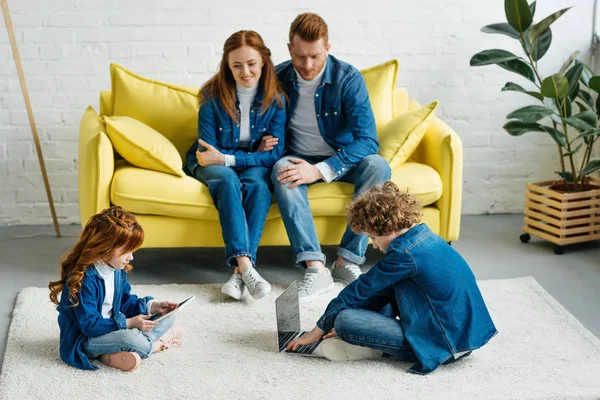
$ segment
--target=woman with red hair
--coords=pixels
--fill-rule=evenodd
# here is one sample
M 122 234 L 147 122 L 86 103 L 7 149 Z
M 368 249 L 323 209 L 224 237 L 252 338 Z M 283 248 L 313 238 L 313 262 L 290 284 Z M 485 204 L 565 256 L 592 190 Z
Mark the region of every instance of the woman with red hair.
M 198 120 L 198 141 L 192 145 L 186 156 L 186 168 L 188 173 L 206 185 L 218 210 L 225 248 L 227 265 L 233 269 L 233 274 L 222 289 L 223 293 L 237 300 L 241 298 L 246 287 L 254 299 L 262 298 L 271 291 L 271 286 L 255 269 L 257 250 L 268 211 L 272 202 L 271 168 L 283 153 L 286 116 L 285 107 L 286 98 L 277 79 L 270 52 L 259 34 L 253 31 L 243 30 L 231 35 L 225 42 L 219 70 L 199 91 L 200 106 Z M 260 146 L 264 136 L 268 136 L 264 146 Z

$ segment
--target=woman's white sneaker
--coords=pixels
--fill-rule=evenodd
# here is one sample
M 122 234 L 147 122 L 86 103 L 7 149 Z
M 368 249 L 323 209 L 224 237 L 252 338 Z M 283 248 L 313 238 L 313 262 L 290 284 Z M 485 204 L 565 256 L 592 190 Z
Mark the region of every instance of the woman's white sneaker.
M 239 301 L 242 298 L 245 285 L 241 274 L 236 274 L 234 273 L 226 283 L 222 286 L 221 292 Z
M 332 361 L 350 361 L 366 359 L 374 359 L 381 358 L 383 354 L 382 352 L 366 347 L 354 345 L 343 341 L 336 337 L 334 338 L 330 338 L 323 341 L 320 346 L 324 357 Z
M 259 299 L 263 297 L 271 292 L 271 285 L 257 272 L 255 268 L 251 267 L 242 274 L 241 278 L 245 284 L 251 296 L 255 299 Z

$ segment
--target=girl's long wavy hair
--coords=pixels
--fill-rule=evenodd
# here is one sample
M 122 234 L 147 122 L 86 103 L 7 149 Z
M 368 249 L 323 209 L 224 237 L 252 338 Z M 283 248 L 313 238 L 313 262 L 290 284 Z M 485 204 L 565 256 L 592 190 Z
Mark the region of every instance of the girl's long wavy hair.
M 66 286 L 71 304 L 76 307 L 80 303 L 78 294 L 81 288 L 86 269 L 99 259 L 105 261 L 109 260 L 117 250 L 121 253 L 116 256 L 136 250 L 142 245 L 144 238 L 144 233 L 142 228 L 137 222 L 134 215 L 117 206 L 113 206 L 91 217 L 85 226 L 78 241 L 72 249 L 64 255 L 61 265 L 61 276 L 60 280 L 50 282 L 48 286 L 50 290 L 50 299 L 54 304 L 59 304 L 58 295 Z M 133 268 L 127 264 L 125 271 L 129 271 Z
M 241 30 L 231 35 L 225 42 L 223 49 L 223 53 L 218 72 L 202 86 L 199 92 L 198 97 L 200 104 L 204 104 L 207 101 L 217 98 L 234 122 L 239 123 L 235 108 L 236 100 L 236 83 L 228 63 L 230 53 L 235 50 L 243 46 L 251 47 L 259 53 L 264 63 L 259 83 L 262 87 L 264 92 L 264 99 L 261 108 L 261 112 L 265 112 L 275 99 L 280 108 L 284 108 L 281 96 L 287 98 L 277 78 L 274 65 L 271 59 L 271 52 L 266 46 L 262 38 L 257 32 L 249 30 Z

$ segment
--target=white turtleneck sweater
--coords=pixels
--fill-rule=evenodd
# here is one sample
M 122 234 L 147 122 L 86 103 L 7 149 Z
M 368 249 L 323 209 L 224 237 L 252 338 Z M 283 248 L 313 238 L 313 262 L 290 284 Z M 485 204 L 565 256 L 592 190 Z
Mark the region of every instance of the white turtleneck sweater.
M 251 139 L 250 126 L 250 112 L 252 104 L 258 89 L 258 83 L 249 88 L 244 87 L 237 83 L 236 84 L 236 92 L 240 105 L 240 130 L 239 147 L 244 148 L 249 148 Z M 234 167 L 236 164 L 234 155 L 225 155 L 225 166 Z
M 320 132 L 317 121 L 317 113 L 315 107 L 315 97 L 316 91 L 320 84 L 325 70 L 326 63 L 319 74 L 313 79 L 309 81 L 303 79 L 301 75 L 295 70 L 298 86 L 299 97 L 293 114 L 290 121 L 289 128 L 292 134 L 287 136 L 288 140 L 288 146 L 292 154 L 296 154 L 302 156 L 330 156 L 335 154 L 335 150 L 331 148 L 323 138 Z M 323 161 L 315 165 L 319 170 L 323 176 L 325 182 L 329 182 L 336 177 L 335 171 Z
M 104 281 L 105 291 L 105 297 L 103 301 L 101 313 L 102 313 L 103 318 L 113 318 L 113 312 L 114 288 L 115 277 L 114 274 L 116 270 L 102 260 L 94 260 L 94 265 L 99 274 Z M 148 314 L 149 316 L 152 304 L 155 300 L 150 300 L 147 304 Z

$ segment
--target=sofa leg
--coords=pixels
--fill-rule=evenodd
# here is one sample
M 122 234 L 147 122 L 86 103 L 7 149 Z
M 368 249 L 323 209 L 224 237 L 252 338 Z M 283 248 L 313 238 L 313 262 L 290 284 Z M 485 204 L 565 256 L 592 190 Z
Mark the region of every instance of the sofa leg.
M 447 243 L 451 246 L 452 245 L 452 241 L 448 241 Z

